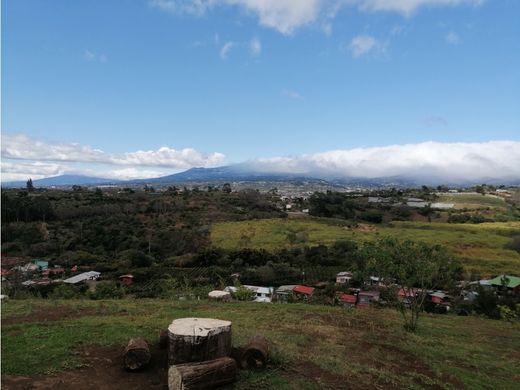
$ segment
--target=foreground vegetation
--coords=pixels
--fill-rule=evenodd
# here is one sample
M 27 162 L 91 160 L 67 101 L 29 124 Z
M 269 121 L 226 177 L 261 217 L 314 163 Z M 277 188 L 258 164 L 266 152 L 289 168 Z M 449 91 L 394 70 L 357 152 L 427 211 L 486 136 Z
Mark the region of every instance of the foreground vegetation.
M 2 306 L 2 375 L 59 375 L 61 370 L 74 371 L 82 366 L 88 376 L 89 369 L 77 350 L 91 344 L 121 347 L 132 337 L 141 336 L 155 344 L 159 331 L 165 328 L 175 318 L 192 316 L 211 317 L 233 321 L 233 343 L 240 346 L 252 335 L 261 333 L 273 342 L 272 364 L 267 371 L 255 373 L 241 372 L 236 388 L 243 389 L 276 388 L 285 389 L 358 388 L 430 388 L 515 389 L 520 379 L 520 324 L 469 317 L 425 315 L 416 334 L 404 332 L 398 313 L 383 309 L 356 310 L 300 304 L 210 303 L 206 302 L 157 300 L 140 300 L 70 301 L 48 300 L 12 300 Z
M 359 243 L 391 237 L 444 245 L 462 262 L 467 272 L 484 277 L 504 273 L 518 274 L 520 270 L 520 253 L 507 247 L 516 235 L 520 235 L 520 222 L 499 222 L 476 224 L 458 224 L 399 221 L 379 225 L 353 224 L 343 220 L 310 217 L 293 219 L 271 219 L 218 223 L 212 226 L 211 241 L 214 246 L 227 249 L 248 248 L 272 250 L 310 245 L 330 245 L 339 240 L 353 240 Z

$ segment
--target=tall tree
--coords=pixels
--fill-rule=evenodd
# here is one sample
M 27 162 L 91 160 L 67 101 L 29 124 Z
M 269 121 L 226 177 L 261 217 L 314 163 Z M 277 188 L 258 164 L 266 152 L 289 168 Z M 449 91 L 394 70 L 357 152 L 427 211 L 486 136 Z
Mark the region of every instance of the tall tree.
M 28 191 L 32 191 L 34 190 L 34 186 L 33 183 L 32 178 L 28 178 L 30 179 L 26 182 L 26 187 Z
M 365 245 L 364 252 L 368 270 L 372 273 L 382 277 L 385 283 L 392 291 L 392 304 L 402 315 L 405 329 L 412 332 L 417 329 L 419 316 L 423 308 L 427 296 L 430 290 L 452 287 L 462 271 L 460 263 L 449 255 L 445 247 L 438 245 L 431 245 L 409 241 L 400 241 L 393 239 L 386 239 L 374 244 Z M 398 299 L 397 294 L 400 288 L 404 293 L 406 299 Z

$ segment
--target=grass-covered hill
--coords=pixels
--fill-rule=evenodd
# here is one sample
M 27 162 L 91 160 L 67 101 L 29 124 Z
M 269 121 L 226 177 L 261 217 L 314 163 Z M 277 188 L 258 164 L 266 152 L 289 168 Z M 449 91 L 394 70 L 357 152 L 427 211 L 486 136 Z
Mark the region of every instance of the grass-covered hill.
M 490 275 L 505 273 L 519 274 L 520 268 L 520 253 L 508 248 L 514 237 L 520 235 L 520 222 L 500 222 L 476 224 L 458 224 L 418 222 L 393 222 L 389 224 L 351 224 L 347 222 L 323 218 L 296 218 L 292 219 L 271 219 L 218 223 L 213 225 L 211 233 L 211 241 L 214 246 L 229 249 L 245 247 L 272 250 L 298 246 L 323 244 L 329 245 L 339 240 L 353 240 L 361 242 L 388 237 L 421 241 L 431 244 L 441 244 L 447 246 L 452 253 L 460 259 L 468 272 Z M 296 240 L 290 240 L 294 235 L 298 236 Z
M 190 316 L 218 318 L 233 321 L 233 345 L 242 345 L 254 334 L 264 334 L 272 343 L 272 361 L 267 371 L 241 372 L 234 389 L 517 389 L 520 378 L 520 324 L 516 323 L 450 315 L 423 315 L 417 334 L 404 332 L 398 313 L 387 309 L 347 310 L 337 307 L 297 304 L 212 303 L 205 301 L 146 300 L 68 301 L 44 300 L 10 301 L 2 305 L 2 389 L 26 388 L 125 389 L 164 389 L 166 382 L 165 353 L 157 348 L 158 335 L 173 319 Z M 130 337 L 144 337 L 152 346 L 152 366 L 141 373 L 127 373 L 121 368 L 121 354 Z

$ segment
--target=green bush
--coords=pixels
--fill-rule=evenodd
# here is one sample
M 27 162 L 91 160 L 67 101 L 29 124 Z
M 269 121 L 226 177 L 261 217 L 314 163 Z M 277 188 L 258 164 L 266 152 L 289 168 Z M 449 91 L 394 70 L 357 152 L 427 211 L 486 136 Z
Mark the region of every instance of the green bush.
M 58 284 L 48 295 L 48 297 L 52 299 L 72 299 L 77 298 L 81 295 L 80 294 L 79 290 L 73 286 L 65 284 Z
M 95 300 L 100 299 L 120 299 L 124 297 L 124 292 L 122 288 L 118 286 L 115 282 L 109 281 L 103 281 L 97 283 L 94 291 L 88 291 L 87 296 L 91 299 Z
M 248 301 L 252 300 L 255 294 L 252 290 L 250 290 L 242 286 L 239 286 L 237 290 L 237 291 L 232 294 L 233 298 L 238 300 L 241 301 Z

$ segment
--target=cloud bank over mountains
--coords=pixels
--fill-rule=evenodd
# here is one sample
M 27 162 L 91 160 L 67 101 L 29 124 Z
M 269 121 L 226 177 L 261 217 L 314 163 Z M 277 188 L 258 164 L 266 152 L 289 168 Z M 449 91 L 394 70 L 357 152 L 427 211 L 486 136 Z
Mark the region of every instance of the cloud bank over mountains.
M 277 30 L 283 34 L 289 35 L 294 33 L 298 28 L 316 23 L 322 26 L 325 32 L 330 33 L 330 23 L 341 9 L 349 7 L 358 9 L 365 12 L 395 12 L 409 18 L 421 8 L 432 7 L 477 6 L 482 4 L 485 0 L 149 0 L 150 6 L 170 13 L 182 15 L 186 14 L 199 17 L 218 7 L 232 6 L 241 8 L 247 14 L 254 15 L 258 20 L 260 25 Z
M 520 180 L 520 141 L 491 141 L 478 143 L 457 143 L 427 142 L 412 144 L 346 149 L 289 157 L 262 158 L 239 164 L 252 172 L 299 174 L 327 178 L 373 178 L 396 177 L 453 182 L 477 182 L 481 180 Z M 225 163 L 225 154 L 217 152 L 205 154 L 190 148 L 179 150 L 164 146 L 154 151 L 140 151 L 117 154 L 108 153 L 90 146 L 77 144 L 54 144 L 34 139 L 22 134 L 10 135 L 5 133 L 2 137 L 2 181 L 35 179 L 69 173 L 118 179 L 153 178 L 196 167 L 215 167 Z
M 448 181 L 477 181 L 481 179 L 520 179 L 520 142 L 512 141 L 492 141 L 480 143 L 455 143 L 427 142 L 415 144 L 397 145 L 330 151 L 293 157 L 280 157 L 247 162 L 258 171 L 268 172 L 315 173 L 328 177 L 350 177 L 377 178 L 398 176 L 413 178 L 436 178 Z
M 27 179 L 29 177 L 38 178 L 66 173 L 77 173 L 92 175 L 97 174 L 107 178 L 117 178 L 128 179 L 148 177 L 155 177 L 173 170 L 184 170 L 195 166 L 200 167 L 212 167 L 222 164 L 225 158 L 223 154 L 217 152 L 206 154 L 191 148 L 175 149 L 164 146 L 156 150 L 128 152 L 120 154 L 107 153 L 99 149 L 92 148 L 91 146 L 74 143 L 66 144 L 54 144 L 32 138 L 22 134 L 2 134 L 2 146 L 1 150 L 2 162 L 2 181 Z M 163 168 L 152 170 L 144 170 L 143 167 Z M 115 170 L 114 166 L 126 166 Z M 74 166 L 81 163 L 82 167 Z

